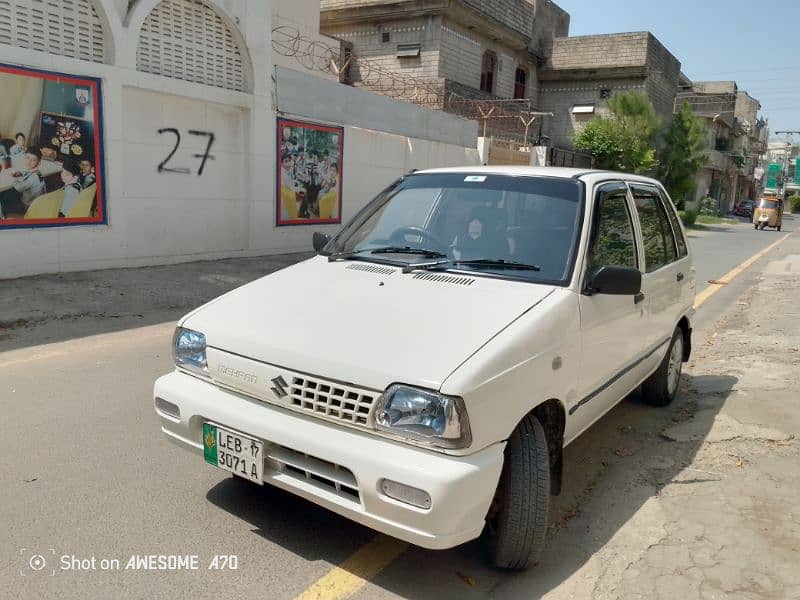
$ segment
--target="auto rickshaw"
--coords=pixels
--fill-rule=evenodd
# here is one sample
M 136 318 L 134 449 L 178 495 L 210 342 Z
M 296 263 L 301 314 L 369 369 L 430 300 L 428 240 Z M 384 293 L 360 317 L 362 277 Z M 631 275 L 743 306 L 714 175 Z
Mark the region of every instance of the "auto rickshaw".
M 783 199 L 776 197 L 762 197 L 753 212 L 753 223 L 755 229 L 764 229 L 767 227 L 775 228 L 779 231 L 781 230 L 783 210 Z

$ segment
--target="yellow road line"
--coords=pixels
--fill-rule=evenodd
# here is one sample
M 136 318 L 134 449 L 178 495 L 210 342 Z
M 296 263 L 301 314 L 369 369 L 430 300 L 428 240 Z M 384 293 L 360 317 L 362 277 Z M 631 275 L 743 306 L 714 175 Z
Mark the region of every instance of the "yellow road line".
M 711 284 L 702 292 L 695 297 L 694 308 L 698 308 L 725 285 L 734 279 L 759 259 L 776 247 L 792 234 L 787 234 L 775 242 L 759 252 L 730 271 L 718 280 L 721 283 L 715 284 Z
M 362 589 L 368 582 L 402 554 L 409 547 L 407 543 L 383 535 L 379 535 L 362 547 L 338 566 L 334 568 L 298 596 L 296 600 L 342 600 L 350 597 Z

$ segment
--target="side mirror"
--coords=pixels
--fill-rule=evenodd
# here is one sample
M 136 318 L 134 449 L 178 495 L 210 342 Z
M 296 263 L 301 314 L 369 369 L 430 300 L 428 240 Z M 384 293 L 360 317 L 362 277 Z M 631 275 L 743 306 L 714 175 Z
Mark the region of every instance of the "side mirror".
M 593 275 L 588 284 L 588 291 L 592 294 L 623 295 L 635 295 L 640 293 L 642 280 L 641 272 L 637 269 L 628 267 L 607 266 L 603 266 Z
M 313 237 L 313 248 L 315 252 L 321 252 L 331 239 L 331 235 L 319 232 L 314 232 Z

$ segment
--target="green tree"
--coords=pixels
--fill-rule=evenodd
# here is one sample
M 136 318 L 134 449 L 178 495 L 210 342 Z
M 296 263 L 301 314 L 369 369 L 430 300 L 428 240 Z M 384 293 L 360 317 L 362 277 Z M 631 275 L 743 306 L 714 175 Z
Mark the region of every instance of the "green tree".
M 608 103 L 609 115 L 596 117 L 590 121 L 582 131 L 575 136 L 573 143 L 576 149 L 590 152 L 594 155 L 596 168 L 641 173 L 652 171 L 656 165 L 655 148 L 655 141 L 661 122 L 651 102 L 643 93 L 615 94 Z
M 702 120 L 696 117 L 688 103 L 684 103 L 665 133 L 663 150 L 659 153 L 659 162 L 658 175 L 676 204 L 682 204 L 688 195 L 695 190 L 696 186 L 695 176 L 706 164 L 708 160 L 707 147 L 708 132 Z

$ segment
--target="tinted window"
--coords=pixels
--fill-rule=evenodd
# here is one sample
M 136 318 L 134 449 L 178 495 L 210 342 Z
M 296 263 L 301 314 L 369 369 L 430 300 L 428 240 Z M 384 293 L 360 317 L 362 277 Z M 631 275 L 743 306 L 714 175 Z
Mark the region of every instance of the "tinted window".
M 775 200 L 763 199 L 761 199 L 760 203 L 759 208 L 772 209 L 776 209 L 779 203 Z
M 592 273 L 602 266 L 637 267 L 635 240 L 626 201 L 626 190 L 615 190 L 607 192 L 601 192 L 598 199 L 597 226 L 591 255 L 589 272 Z
M 688 255 L 688 251 L 686 241 L 676 212 L 674 206 L 669 198 L 662 191 L 661 193 L 662 199 L 674 233 L 679 257 L 683 257 Z
M 677 259 L 676 245 L 671 226 L 657 191 L 653 188 L 631 186 L 641 226 L 645 256 L 646 272 L 650 273 Z

